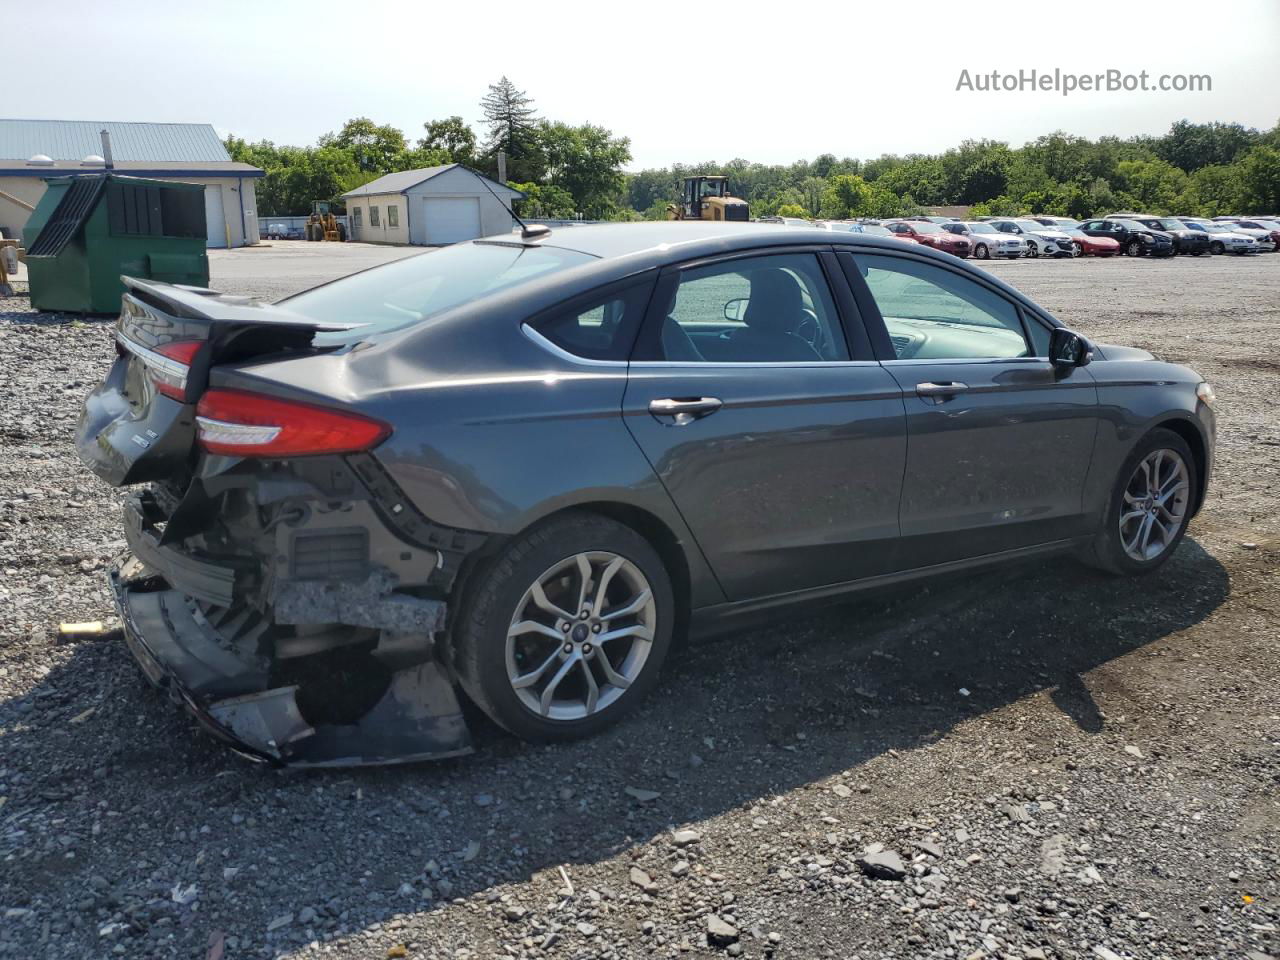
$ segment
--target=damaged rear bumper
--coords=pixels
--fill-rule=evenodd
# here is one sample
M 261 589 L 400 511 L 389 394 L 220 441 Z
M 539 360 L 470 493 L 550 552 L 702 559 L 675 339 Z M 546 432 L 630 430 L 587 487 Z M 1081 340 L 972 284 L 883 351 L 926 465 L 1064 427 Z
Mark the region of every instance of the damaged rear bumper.
M 385 629 L 375 651 L 390 670 L 385 689 L 369 709 L 349 723 L 310 720 L 300 702 L 298 684 L 279 682 L 272 659 L 257 654 L 251 644 L 236 643 L 239 616 L 228 612 L 225 623 L 214 624 L 196 599 L 179 589 L 151 565 L 159 559 L 153 554 L 148 564 L 131 555 L 110 571 L 109 582 L 122 621 L 125 641 L 149 681 L 191 712 L 207 730 L 249 758 L 289 766 L 334 767 L 401 763 L 461 756 L 473 750 L 452 684 L 435 658 L 413 650 L 406 656 L 405 635 Z M 369 594 L 354 595 L 350 589 L 328 597 L 331 611 L 358 625 L 369 616 Z M 421 628 L 433 615 L 436 627 L 444 621 L 444 603 L 437 603 L 433 614 L 419 603 L 407 614 L 400 598 L 388 596 L 385 601 L 411 626 Z

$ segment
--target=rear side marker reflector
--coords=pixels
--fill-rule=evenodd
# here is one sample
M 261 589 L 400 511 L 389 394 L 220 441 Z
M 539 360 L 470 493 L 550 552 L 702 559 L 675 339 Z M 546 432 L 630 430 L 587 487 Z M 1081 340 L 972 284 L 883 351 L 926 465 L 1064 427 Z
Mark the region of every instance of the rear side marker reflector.
M 187 376 L 192 362 L 205 341 L 197 340 L 172 341 L 152 349 L 143 346 L 121 334 L 117 334 L 117 350 L 134 354 L 144 365 L 158 392 L 184 403 L 186 396 Z
M 362 415 L 246 391 L 214 389 L 203 394 L 197 406 L 198 443 L 209 453 L 246 457 L 280 457 L 359 452 L 370 449 L 388 437 L 392 429 L 386 424 Z

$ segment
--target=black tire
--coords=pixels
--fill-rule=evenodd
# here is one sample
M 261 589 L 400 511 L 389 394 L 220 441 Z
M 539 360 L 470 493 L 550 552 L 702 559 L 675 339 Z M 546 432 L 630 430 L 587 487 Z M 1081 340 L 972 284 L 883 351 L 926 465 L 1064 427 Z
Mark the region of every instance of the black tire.
M 1087 564 L 1115 575 L 1132 576 L 1149 574 L 1158 569 L 1173 555 L 1186 532 L 1199 482 L 1196 462 L 1188 443 L 1179 434 L 1164 428 L 1157 428 L 1145 436 L 1133 449 L 1122 465 L 1110 493 L 1110 501 L 1101 530 L 1082 554 L 1082 558 Z M 1188 486 L 1186 508 L 1176 533 L 1158 555 L 1143 562 L 1127 554 L 1121 542 L 1120 516 L 1126 490 L 1140 463 L 1157 450 L 1173 451 L 1181 458 L 1187 470 Z
M 570 513 L 557 516 L 519 536 L 497 556 L 474 572 L 452 634 L 454 664 L 459 683 L 473 702 L 498 724 L 521 739 L 539 742 L 566 741 L 592 735 L 620 720 L 651 692 L 671 643 L 676 616 L 674 593 L 668 572 L 655 549 L 633 529 L 594 513 Z M 651 645 L 639 673 L 613 702 L 580 719 L 552 719 L 539 715 L 523 703 L 507 675 L 507 633 L 527 590 L 555 565 L 578 554 L 601 550 L 622 557 L 637 567 L 647 581 L 655 604 L 656 618 Z
M 1225 245 L 1220 241 L 1212 241 L 1210 245 L 1209 250 L 1212 255 L 1222 255 L 1225 251 Z
M 989 258 L 989 250 L 985 243 L 978 243 L 974 249 L 974 257 L 980 260 L 985 260 Z
M 1126 255 L 1133 257 L 1140 257 L 1142 249 L 1141 243 L 1137 240 L 1132 240 L 1128 242 L 1124 248 Z
M 346 223 L 339 221 L 337 225 L 337 230 L 339 242 L 346 242 L 347 238 L 347 232 Z

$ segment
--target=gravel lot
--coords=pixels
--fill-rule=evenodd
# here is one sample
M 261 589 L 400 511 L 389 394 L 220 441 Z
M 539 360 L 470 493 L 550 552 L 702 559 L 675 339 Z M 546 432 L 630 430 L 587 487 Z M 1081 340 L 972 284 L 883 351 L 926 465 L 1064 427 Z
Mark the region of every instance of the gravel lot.
M 1280 361 L 1271 357 L 1280 323 L 1280 255 L 1249 259 L 1018 261 L 990 268 L 1099 341 L 1139 345 L 1200 370 L 1220 395 L 1218 464 L 1208 504 L 1165 572 L 1142 582 L 1109 581 L 1065 560 L 904 590 L 686 647 L 675 653 L 657 695 L 633 719 L 594 741 L 543 749 L 512 741 L 476 719 L 480 753 L 458 762 L 341 774 L 288 774 L 248 764 L 214 743 L 142 680 L 119 640 L 57 644 L 57 623 L 111 618 L 102 570 L 122 545 L 115 495 L 79 466 L 70 443 L 82 396 L 105 370 L 111 350 L 105 322 L 37 317 L 20 297 L 0 307 L 0 695 L 0 956 L 17 958 L 330 956 L 344 958 L 667 957 L 721 954 L 785 958 L 1261 958 L 1280 953 L 1280 500 Z M 213 254 L 214 286 L 273 297 L 409 251 L 354 245 L 283 245 Z

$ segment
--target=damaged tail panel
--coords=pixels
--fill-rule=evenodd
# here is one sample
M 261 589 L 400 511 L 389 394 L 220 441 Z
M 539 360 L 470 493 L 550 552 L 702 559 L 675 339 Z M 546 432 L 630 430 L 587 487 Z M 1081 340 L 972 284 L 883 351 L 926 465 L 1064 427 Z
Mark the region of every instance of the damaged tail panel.
M 404 499 L 370 450 L 386 433 L 362 432 L 370 442 L 354 444 L 344 426 L 361 418 L 278 397 L 242 400 L 243 422 L 212 421 L 203 415 L 210 367 L 314 349 L 310 339 L 322 328 L 268 307 L 199 291 L 130 282 L 116 334 L 118 356 L 108 376 L 87 400 L 76 438 L 81 457 L 101 478 L 116 486 L 139 485 L 123 506 L 129 554 L 109 575 L 128 645 L 148 678 L 195 714 L 204 726 L 246 755 L 275 763 L 318 766 L 393 763 L 461 755 L 472 749 L 456 696 L 435 644 L 447 621 L 446 599 L 461 561 L 484 541 L 480 535 L 435 526 Z

